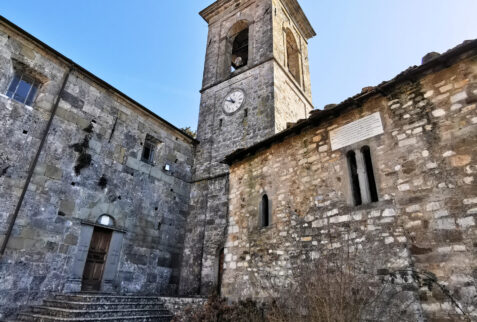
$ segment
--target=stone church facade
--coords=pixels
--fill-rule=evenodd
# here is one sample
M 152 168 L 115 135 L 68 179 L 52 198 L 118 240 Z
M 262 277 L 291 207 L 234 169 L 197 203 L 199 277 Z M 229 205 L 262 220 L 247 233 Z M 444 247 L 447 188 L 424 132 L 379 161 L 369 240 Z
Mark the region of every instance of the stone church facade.
M 6 248 L 2 253 L 0 263 L 0 312 L 11 313 L 20 305 L 38 301 L 48 293 L 90 291 L 148 294 L 176 294 L 180 273 L 180 260 L 183 247 L 191 186 L 191 171 L 194 151 L 197 141 L 55 51 L 2 18 L 0 25 L 0 110 L 1 116 L 0 175 L 0 240 Z M 33 101 L 27 95 L 35 90 Z
M 296 0 L 218 0 L 200 13 L 209 26 L 197 136 L 196 140 L 7 20 L 0 18 L 0 205 L 0 318 L 15 312 L 18 306 L 37 302 L 50 293 L 105 292 L 116 294 L 207 295 L 216 291 L 233 300 L 249 297 L 262 300 L 274 295 L 264 287 L 269 280 L 295 279 L 301 265 L 318 259 L 329 250 L 351 247 L 365 254 L 367 269 L 381 272 L 410 266 L 432 272 L 446 283 L 466 312 L 476 315 L 477 251 L 475 222 L 477 214 L 477 151 L 477 42 L 467 42 L 444 54 L 427 56 L 422 65 L 406 71 L 396 77 L 325 110 L 312 110 L 307 41 L 316 34 Z M 408 291 L 419 300 L 418 310 L 427 318 L 447 317 L 454 312 L 448 300 L 438 294 L 415 289 Z

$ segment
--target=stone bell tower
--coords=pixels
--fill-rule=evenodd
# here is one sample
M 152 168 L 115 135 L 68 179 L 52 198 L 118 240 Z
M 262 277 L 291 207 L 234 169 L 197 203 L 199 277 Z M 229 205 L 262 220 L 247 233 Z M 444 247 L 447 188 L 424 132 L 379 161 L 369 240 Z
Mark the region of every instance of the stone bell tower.
M 287 124 L 307 117 L 312 108 L 307 42 L 315 33 L 297 1 L 293 0 L 218 0 L 199 13 L 209 25 L 197 138 L 201 142 L 196 151 L 194 171 L 194 183 L 191 195 L 191 204 L 182 263 L 180 294 L 207 294 L 220 287 L 220 263 L 226 235 L 228 203 L 228 167 L 221 163 L 225 156 L 238 149 L 248 147 L 285 129 Z

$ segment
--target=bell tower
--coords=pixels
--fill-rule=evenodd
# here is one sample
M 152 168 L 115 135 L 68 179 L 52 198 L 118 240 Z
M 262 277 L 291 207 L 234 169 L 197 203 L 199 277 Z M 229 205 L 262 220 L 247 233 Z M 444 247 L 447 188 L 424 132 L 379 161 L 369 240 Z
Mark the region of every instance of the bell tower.
M 201 142 L 196 150 L 190 211 L 188 219 L 179 292 L 183 294 L 207 294 L 214 290 L 218 284 L 220 252 L 224 245 L 227 226 L 228 194 L 228 167 L 221 163 L 225 156 L 238 149 L 248 147 L 285 129 L 288 123 L 306 118 L 312 109 L 311 88 L 309 71 L 307 41 L 316 34 L 297 1 L 293 0 L 218 0 L 199 13 L 209 25 L 202 87 L 197 138 Z

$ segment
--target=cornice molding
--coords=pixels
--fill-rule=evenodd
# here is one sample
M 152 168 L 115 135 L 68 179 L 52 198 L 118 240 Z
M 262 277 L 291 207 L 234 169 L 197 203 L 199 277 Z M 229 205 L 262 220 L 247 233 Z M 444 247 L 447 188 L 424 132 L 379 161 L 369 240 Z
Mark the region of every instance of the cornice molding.
M 303 35 L 307 40 L 316 36 L 316 33 L 297 0 L 280 0 L 288 12 Z
M 302 9 L 297 0 L 280 0 L 298 27 L 305 38 L 309 39 L 317 35 L 310 23 Z M 206 8 L 199 12 L 199 14 L 206 22 L 210 24 L 216 16 L 226 11 L 231 7 L 241 3 L 240 0 L 217 0 Z

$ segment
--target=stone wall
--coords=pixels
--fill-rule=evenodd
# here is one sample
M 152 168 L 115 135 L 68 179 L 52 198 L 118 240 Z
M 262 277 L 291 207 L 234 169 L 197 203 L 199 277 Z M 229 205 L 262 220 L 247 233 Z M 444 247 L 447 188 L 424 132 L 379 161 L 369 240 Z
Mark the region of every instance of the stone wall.
M 181 275 L 180 294 L 209 294 L 215 290 L 217 283 L 218 255 L 225 242 L 225 231 L 227 223 L 227 205 L 228 167 L 220 162 L 228 154 L 239 148 L 249 146 L 258 141 L 270 136 L 274 133 L 273 96 L 273 63 L 269 60 L 272 54 L 271 17 L 268 1 L 246 1 L 232 8 L 228 2 L 214 12 L 215 16 L 209 23 L 208 45 L 205 62 L 203 84 L 197 135 L 200 144 L 197 148 L 193 173 L 194 183 L 192 188 L 190 213 L 187 225 L 187 235 Z M 229 66 L 225 66 L 225 50 L 227 34 L 231 27 L 241 20 L 249 21 L 249 64 L 231 74 Z M 245 96 L 245 102 L 239 110 L 231 115 L 225 114 L 222 108 L 225 96 L 233 89 L 243 89 Z
M 288 124 L 297 122 L 299 120 L 306 119 L 313 108 L 306 97 L 305 97 L 301 87 L 290 77 L 289 72 L 284 69 L 276 62 L 274 65 L 275 83 L 274 81 L 275 88 L 274 92 L 275 102 L 275 133 L 281 132 L 282 130 L 286 129 Z
M 186 244 L 181 282 L 183 294 L 196 294 L 200 292 L 201 277 L 196 274 L 205 274 L 201 294 L 208 294 L 215 287 L 217 279 L 218 253 L 223 246 L 227 221 L 227 179 L 228 167 L 220 162 L 229 153 L 233 152 L 236 148 L 246 147 L 273 134 L 273 127 L 272 66 L 272 62 L 268 62 L 206 91 L 202 95 L 197 138 L 201 143 L 197 148 L 193 173 L 194 183 L 192 187 L 190 212 L 188 220 Z M 246 91 L 246 101 L 243 107 L 233 115 L 225 115 L 222 109 L 223 99 L 232 88 L 240 88 Z M 202 272 L 200 268 L 204 264 Z
M 79 291 L 82 269 L 73 277 L 85 228 L 95 224 L 100 215 L 107 214 L 114 218 L 119 246 L 115 261 L 117 266 L 109 281 L 108 290 L 123 293 L 138 293 L 161 294 L 175 292 L 179 277 L 179 270 L 190 191 L 191 170 L 193 159 L 194 141 L 161 119 L 75 65 L 61 96 L 58 108 L 22 205 L 5 253 L 0 260 L 0 318 L 20 305 L 37 301 L 50 292 Z M 71 62 L 3 22 L 0 26 L 0 205 L 0 241 L 4 238 L 9 221 L 19 200 L 31 163 L 38 148 L 53 106 Z M 4 95 L 18 65 L 42 82 L 38 95 L 32 106 L 27 106 Z M 147 134 L 157 139 L 157 150 L 152 164 L 141 161 L 141 154 Z M 170 165 L 169 172 L 164 169 L 165 163 Z
M 477 318 L 476 297 L 477 247 L 476 212 L 477 136 L 477 58 L 474 50 L 451 62 L 447 62 L 411 82 L 398 82 L 386 93 L 377 94 L 344 110 L 279 140 L 251 156 L 236 160 L 230 168 L 229 221 L 226 246 L 222 294 L 232 299 L 251 297 L 261 300 L 274 295 L 273 286 L 299 279 L 300 267 L 323 257 L 331 250 L 345 250 L 345 246 L 361 252 L 365 260 L 362 266 L 377 275 L 381 272 L 409 267 L 434 273 L 440 281 L 446 285 L 465 311 Z M 359 206 L 353 206 L 349 171 L 346 155 L 347 151 L 365 146 L 370 147 L 379 201 Z M 383 122 L 384 133 L 332 152 L 329 131 L 379 111 Z M 414 291 L 428 319 L 438 321 L 457 319 L 455 310 L 448 298 L 436 289 L 422 288 Z M 259 224 L 259 204 L 265 193 L 270 200 L 272 217 L 270 226 L 262 228 Z
M 282 66 L 283 70 L 287 70 L 286 45 L 286 34 L 285 30 L 289 29 L 292 33 L 296 41 L 298 46 L 301 77 L 300 82 L 296 82 L 302 93 L 310 102 L 312 97 L 309 65 L 308 56 L 308 41 L 300 29 L 295 23 L 291 13 L 284 4 L 284 2 L 294 2 L 292 1 L 272 0 L 273 16 L 273 35 L 274 39 L 273 46 L 273 54 L 276 60 L 276 62 Z
M 164 304 L 167 309 L 175 316 L 179 316 L 184 313 L 185 310 L 195 310 L 206 304 L 207 300 L 206 299 L 197 297 L 197 298 L 173 297 L 160 297 L 160 299 Z
M 274 66 L 275 130 L 275 134 L 287 128 L 287 123 L 293 123 L 301 119 L 306 119 L 309 113 L 313 108 L 311 103 L 312 99 L 310 75 L 308 60 L 308 45 L 307 40 L 300 31 L 299 27 L 295 24 L 292 16 L 282 1 L 278 0 L 272 1 L 273 19 L 273 53 L 275 61 Z M 288 70 L 286 35 L 287 29 L 291 32 L 297 43 L 298 47 L 300 78 L 297 82 Z

